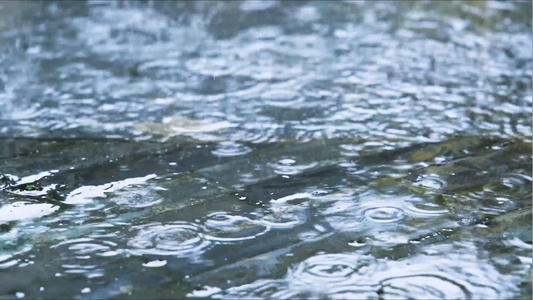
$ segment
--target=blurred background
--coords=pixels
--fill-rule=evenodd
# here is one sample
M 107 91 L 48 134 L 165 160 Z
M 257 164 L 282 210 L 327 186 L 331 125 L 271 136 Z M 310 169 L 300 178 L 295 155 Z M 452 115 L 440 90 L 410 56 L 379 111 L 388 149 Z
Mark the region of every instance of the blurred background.
M 8 1 L 0 3 L 0 134 L 8 136 L 102 136 L 127 137 L 157 134 L 163 130 L 137 130 L 139 123 L 171 121 L 176 116 L 207 121 L 215 126 L 192 133 L 186 128 L 178 134 L 191 134 L 200 139 L 227 139 L 259 142 L 286 139 L 306 140 L 319 137 L 357 136 L 381 145 L 441 139 L 460 133 L 531 137 L 531 2 L 464 1 L 409 1 L 376 3 L 361 1 L 251 1 L 247 2 L 187 1 Z

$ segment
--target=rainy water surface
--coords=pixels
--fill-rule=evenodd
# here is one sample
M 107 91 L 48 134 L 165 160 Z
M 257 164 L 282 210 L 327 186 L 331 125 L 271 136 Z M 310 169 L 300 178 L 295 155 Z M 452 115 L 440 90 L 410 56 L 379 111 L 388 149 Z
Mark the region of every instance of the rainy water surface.
M 410 2 L 274 1 L 134 2 L 120 1 L 26 2 L 0 1 L 0 298 L 182 298 L 471 299 L 530 299 L 532 295 L 532 145 L 532 61 L 531 2 Z

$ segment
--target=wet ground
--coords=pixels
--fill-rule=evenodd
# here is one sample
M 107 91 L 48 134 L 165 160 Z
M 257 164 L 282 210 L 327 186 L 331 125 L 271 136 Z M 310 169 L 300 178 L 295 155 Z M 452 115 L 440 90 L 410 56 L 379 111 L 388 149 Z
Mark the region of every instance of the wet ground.
M 532 295 L 532 143 L 532 43 L 530 2 L 323 2 L 319 1 L 179 2 L 51 2 L 0 2 L 0 297 L 5 298 L 199 298 L 464 299 L 530 299 Z

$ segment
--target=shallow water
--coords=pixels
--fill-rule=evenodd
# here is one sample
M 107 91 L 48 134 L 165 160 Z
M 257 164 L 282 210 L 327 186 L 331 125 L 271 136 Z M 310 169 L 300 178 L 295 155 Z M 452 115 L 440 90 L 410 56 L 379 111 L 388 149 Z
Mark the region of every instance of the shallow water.
M 532 95 L 532 64 L 531 3 L 523 2 L 304 2 L 251 1 L 247 2 L 15 2 L 0 2 L 0 254 L 0 297 L 5 298 L 173 298 L 196 297 L 226 298 L 459 299 L 531 299 Z

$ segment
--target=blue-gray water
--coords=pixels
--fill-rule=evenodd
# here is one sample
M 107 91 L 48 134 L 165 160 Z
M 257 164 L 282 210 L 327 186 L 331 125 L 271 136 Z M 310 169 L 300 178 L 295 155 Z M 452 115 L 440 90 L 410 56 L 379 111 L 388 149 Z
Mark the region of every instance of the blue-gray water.
M 102 1 L 4 1 L 0 3 L 0 298 L 173 298 L 196 297 L 228 298 L 427 299 L 530 299 L 532 294 L 532 229 L 531 210 L 532 184 L 532 2 L 403 1 L 399 2 L 253 1 L 240 2 Z

